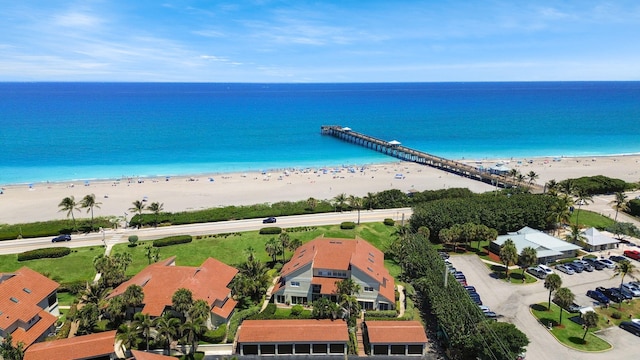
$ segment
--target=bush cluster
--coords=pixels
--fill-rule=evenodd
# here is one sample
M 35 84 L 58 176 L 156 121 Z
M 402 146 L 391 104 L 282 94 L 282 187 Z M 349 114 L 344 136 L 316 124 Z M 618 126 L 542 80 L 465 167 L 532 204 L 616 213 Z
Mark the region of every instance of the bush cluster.
M 83 280 L 77 280 L 79 281 L 75 281 L 66 283 L 61 283 L 58 292 L 67 292 L 73 295 L 77 295 L 81 293 L 82 291 L 86 289 L 87 283 L 87 281 Z
M 317 227 L 313 226 L 303 226 L 301 227 L 287 228 L 286 231 L 291 233 L 296 232 L 304 232 L 313 231 L 317 229 Z
M 260 306 L 256 306 L 241 311 L 235 312 L 232 316 L 229 322 L 228 330 L 227 335 L 227 342 L 233 342 L 238 328 L 242 322 L 244 320 L 258 314 L 260 310 Z
M 559 187 L 562 188 L 566 183 L 570 181 L 578 191 L 591 195 L 607 194 L 617 192 L 623 192 L 628 188 L 633 187 L 633 184 L 627 184 L 624 180 L 611 178 L 601 175 L 584 177 L 573 179 L 569 179 L 559 182 Z
M 207 330 L 203 335 L 202 340 L 209 343 L 216 344 L 220 343 L 224 341 L 225 341 L 226 329 L 226 324 L 221 324 L 217 329 L 213 330 Z
M 265 235 L 263 234 L 271 235 L 276 234 L 280 234 L 282 231 L 283 230 L 279 227 L 265 227 L 260 229 L 259 233 Z
M 628 202 L 628 206 L 629 208 L 628 213 L 634 216 L 640 216 L 640 199 L 633 199 L 629 201 Z
M 18 261 L 24 261 L 45 258 L 57 258 L 65 256 L 71 253 L 71 249 L 67 247 L 55 247 L 51 248 L 36 249 L 28 251 L 21 253 L 17 256 Z
M 394 220 L 390 218 L 386 218 L 383 220 L 383 224 L 387 226 L 394 226 L 395 224 L 395 220 Z
M 395 310 L 391 310 L 375 311 L 367 310 L 365 313 L 365 319 L 376 318 L 396 318 L 398 314 Z
M 153 241 L 153 246 L 156 247 L 161 247 L 179 244 L 189 243 L 193 240 L 191 235 L 179 235 L 177 236 L 172 236 L 159 239 Z
M 356 225 L 354 222 L 343 222 L 340 224 L 340 228 L 344 230 L 353 229 L 357 226 Z

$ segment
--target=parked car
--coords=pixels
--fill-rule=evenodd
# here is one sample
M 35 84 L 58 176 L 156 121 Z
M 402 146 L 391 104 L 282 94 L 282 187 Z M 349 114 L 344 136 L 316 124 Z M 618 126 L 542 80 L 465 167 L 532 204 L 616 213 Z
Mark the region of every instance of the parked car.
M 547 275 L 553 274 L 554 273 L 552 269 L 549 267 L 543 264 L 539 264 L 541 265 L 536 266 L 540 269 Z
M 439 256 L 443 259 L 449 259 L 450 255 L 448 253 L 440 251 L 439 253 L 438 251 Z
M 546 273 L 542 270 L 537 267 L 529 267 L 526 271 L 534 276 L 538 278 L 543 279 L 546 277 Z
M 627 260 L 629 259 L 623 256 L 613 255 L 609 257 L 609 261 L 610 260 L 614 262 L 619 262 L 623 260 Z
M 480 295 L 476 293 L 470 293 L 469 295 L 472 300 L 478 305 L 482 305 L 482 303 Z
M 623 329 L 637 336 L 640 336 L 640 323 L 639 323 L 632 321 L 622 321 L 619 326 Z
M 604 269 L 605 267 L 605 265 L 598 260 L 593 258 L 585 258 L 584 260 L 583 258 L 583 263 L 585 262 L 594 268 L 594 269 L 599 271 Z
M 57 242 L 70 241 L 71 239 L 71 235 L 66 234 L 62 234 L 52 239 L 52 242 Z
M 609 259 L 604 259 L 600 258 L 602 259 L 597 260 L 601 263 L 607 268 L 611 269 L 615 268 L 615 262 Z
M 640 288 L 630 283 L 625 283 L 620 286 L 624 289 L 625 289 L 631 293 L 634 297 L 640 297 Z
M 603 294 L 612 301 L 615 302 L 619 303 L 623 301 L 624 300 L 624 296 L 618 291 L 617 290 L 615 291 L 610 288 L 598 287 L 595 289 Z
M 640 261 L 640 251 L 634 250 L 625 250 L 623 254 L 627 257 L 635 260 Z
M 595 268 L 585 261 L 581 260 L 574 260 L 573 263 L 579 266 L 582 266 L 584 271 L 591 272 L 593 272 Z
M 575 271 L 570 267 L 565 265 L 559 264 L 561 265 L 556 265 L 556 269 L 569 275 L 571 275 L 575 274 Z
M 491 311 L 489 307 L 488 306 L 480 305 L 479 306 L 480 310 L 484 313 L 489 312 Z
M 465 289 L 470 292 L 477 292 L 475 287 L 473 286 L 464 286 Z
M 640 289 L 640 281 L 630 281 L 629 284 L 634 286 L 639 289 Z
M 269 217 L 267 218 L 262 221 L 264 223 L 262 224 L 272 223 L 276 223 L 276 218 L 274 217 Z
M 565 265 L 573 269 L 576 273 L 580 273 L 584 271 L 584 267 L 581 263 L 577 263 L 572 262 L 565 264 Z
M 628 289 L 623 286 L 619 287 L 616 289 L 623 295 L 626 300 L 629 300 L 633 299 L 634 295 L 634 293 Z
M 610 301 L 608 297 L 606 296 L 601 292 L 597 290 L 588 290 L 586 294 L 586 296 L 587 296 L 603 304 L 609 304 Z
M 485 317 L 488 319 L 497 321 L 497 317 L 498 317 L 496 313 L 491 311 L 489 311 L 484 313 Z
M 453 273 L 454 277 L 457 278 L 466 278 L 463 272 L 459 271 L 457 271 Z

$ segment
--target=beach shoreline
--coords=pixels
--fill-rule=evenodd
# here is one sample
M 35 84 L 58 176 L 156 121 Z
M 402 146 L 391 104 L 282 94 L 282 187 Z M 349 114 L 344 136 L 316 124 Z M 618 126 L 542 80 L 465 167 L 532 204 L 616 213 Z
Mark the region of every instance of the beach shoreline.
M 311 197 L 321 200 L 331 199 L 340 194 L 359 196 L 391 189 L 398 189 L 404 192 L 433 190 L 462 187 L 478 193 L 495 190 L 491 185 L 414 163 L 397 161 L 373 164 L 306 168 L 293 167 L 261 171 L 217 172 L 169 177 L 157 176 L 110 179 L 3 185 L 0 197 L 0 223 L 10 224 L 61 219 L 66 219 L 66 212 L 60 212 L 58 205 L 64 197 L 73 196 L 78 203 L 85 195 L 94 194 L 101 208 L 94 208 L 94 216 L 132 217 L 130 209 L 134 200 L 144 200 L 148 204 L 155 202 L 163 203 L 164 211 L 174 212 L 196 210 L 232 205 L 246 205 L 305 200 Z M 506 167 L 514 168 L 526 176 L 531 170 L 539 176 L 535 182 L 542 185 L 552 179 L 557 181 L 584 176 L 603 175 L 631 182 L 640 181 L 640 154 L 610 156 L 505 158 L 499 159 L 457 159 L 465 164 L 487 168 L 502 162 Z M 85 208 L 75 213 L 76 217 L 88 217 Z

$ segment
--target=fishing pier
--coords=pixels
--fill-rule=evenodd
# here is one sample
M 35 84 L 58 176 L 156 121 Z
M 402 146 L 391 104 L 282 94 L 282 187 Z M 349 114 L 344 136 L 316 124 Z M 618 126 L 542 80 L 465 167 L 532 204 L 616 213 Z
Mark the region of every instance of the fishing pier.
M 461 162 L 451 160 L 436 156 L 417 150 L 402 146 L 401 143 L 395 140 L 389 141 L 382 140 L 368 135 L 356 132 L 349 128 L 336 125 L 323 125 L 321 128 L 321 134 L 332 136 L 341 140 L 365 147 L 384 154 L 390 156 L 406 161 L 418 163 L 461 176 L 480 181 L 498 187 L 507 188 L 521 186 L 516 180 L 508 176 L 501 174 L 492 173 L 484 169 L 480 169 Z M 538 185 L 532 184 L 530 187 L 533 192 L 542 192 L 543 188 Z

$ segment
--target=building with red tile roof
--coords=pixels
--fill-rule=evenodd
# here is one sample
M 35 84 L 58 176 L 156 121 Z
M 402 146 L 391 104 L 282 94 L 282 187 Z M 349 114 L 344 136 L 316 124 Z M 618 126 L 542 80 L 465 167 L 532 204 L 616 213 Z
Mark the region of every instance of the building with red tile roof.
M 0 273 L 0 339 L 11 333 L 14 344 L 23 343 L 26 348 L 35 342 L 44 340 L 49 334 L 55 331 L 55 323 L 59 314 L 57 294 L 58 283 L 37 272 L 26 267 L 24 267 L 14 272 Z
M 347 345 L 349 338 L 347 323 L 341 320 L 328 320 L 245 320 L 238 329 L 237 348 L 237 353 L 244 355 L 342 355 L 347 354 Z
M 98 359 L 106 359 L 115 357 L 115 346 L 116 330 L 58 340 L 38 343 L 33 345 L 26 350 L 24 360 L 54 360 L 58 359 L 73 360 Z
M 174 357 L 148 352 L 136 350 L 131 350 L 132 356 L 129 360 L 175 360 L 176 358 Z
M 192 292 L 193 300 L 206 300 L 211 310 L 210 325 L 214 326 L 226 322 L 234 310 L 236 303 L 231 297 L 230 283 L 235 276 L 238 270 L 215 259 L 209 257 L 200 267 L 175 266 L 175 256 L 148 266 L 139 273 L 113 290 L 108 297 L 109 299 L 123 294 L 128 286 L 136 284 L 142 287 L 144 294 L 143 306 L 141 312 L 152 317 L 160 317 L 172 304 L 172 296 L 179 288 L 186 288 Z
M 424 354 L 428 340 L 424 328 L 420 322 L 416 321 L 366 321 L 364 325 L 365 339 L 368 339 L 366 346 L 368 345 L 371 355 L 390 355 L 421 356 Z
M 297 248 L 290 261 L 283 266 L 279 280 L 272 293 L 276 303 L 307 304 L 321 297 L 336 298 L 336 282 L 349 278 L 361 286 L 361 291 L 355 295 L 362 308 L 366 310 L 390 310 L 395 308 L 395 287 L 394 280 L 384 266 L 384 254 L 379 250 L 364 240 L 360 239 L 353 240 L 325 238 L 317 238 Z

